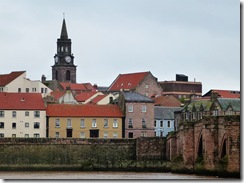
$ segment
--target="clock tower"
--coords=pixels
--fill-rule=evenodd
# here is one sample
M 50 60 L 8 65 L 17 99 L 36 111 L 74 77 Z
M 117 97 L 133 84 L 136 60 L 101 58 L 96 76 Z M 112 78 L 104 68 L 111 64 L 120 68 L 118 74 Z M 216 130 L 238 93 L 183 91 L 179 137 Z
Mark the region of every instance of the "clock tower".
M 66 26 L 65 19 L 63 19 L 61 34 L 59 39 L 57 39 L 57 52 L 54 57 L 54 64 L 52 67 L 52 80 L 56 80 L 55 79 L 60 82 L 67 82 L 76 83 L 76 67 L 78 67 L 74 65 L 74 57 L 71 50 L 71 39 L 68 38 L 67 30 Z

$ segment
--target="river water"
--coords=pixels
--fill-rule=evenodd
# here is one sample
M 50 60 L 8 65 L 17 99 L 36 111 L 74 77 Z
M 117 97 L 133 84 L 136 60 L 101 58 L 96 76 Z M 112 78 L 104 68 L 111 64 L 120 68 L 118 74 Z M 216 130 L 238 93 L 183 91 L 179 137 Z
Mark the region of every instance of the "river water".
M 115 180 L 149 180 L 163 180 L 174 179 L 172 180 L 181 179 L 188 180 L 192 179 L 207 180 L 205 179 L 212 180 L 220 180 L 222 179 L 214 176 L 203 176 L 192 174 L 180 174 L 170 173 L 166 173 L 138 172 L 107 172 L 101 171 L 85 172 L 73 171 L 75 172 L 49 171 L 32 172 L 22 171 L 0 171 L 0 178 L 2 179 L 21 180 L 26 179 L 24 180 L 30 179 L 34 180 L 35 179 L 43 179 L 47 180 L 52 179 L 60 179 L 58 180 L 64 179 L 75 180 L 79 179 L 90 180 L 110 180 L 108 179 Z

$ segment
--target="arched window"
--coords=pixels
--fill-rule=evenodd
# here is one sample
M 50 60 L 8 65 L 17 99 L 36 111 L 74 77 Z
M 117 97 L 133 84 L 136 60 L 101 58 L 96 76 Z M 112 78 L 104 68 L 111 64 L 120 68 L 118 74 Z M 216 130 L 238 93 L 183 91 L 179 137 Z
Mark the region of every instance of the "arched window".
M 221 158 L 224 158 L 227 153 L 225 152 L 227 152 L 226 143 L 226 139 L 225 139 L 222 147 Z
M 199 141 L 198 150 L 198 157 L 202 157 L 203 155 L 203 144 L 202 135 Z
M 56 69 L 55 77 L 56 75 L 55 79 L 56 78 L 57 81 L 58 79 L 58 71 Z
M 66 72 L 66 81 L 70 81 L 70 71 L 68 69 Z

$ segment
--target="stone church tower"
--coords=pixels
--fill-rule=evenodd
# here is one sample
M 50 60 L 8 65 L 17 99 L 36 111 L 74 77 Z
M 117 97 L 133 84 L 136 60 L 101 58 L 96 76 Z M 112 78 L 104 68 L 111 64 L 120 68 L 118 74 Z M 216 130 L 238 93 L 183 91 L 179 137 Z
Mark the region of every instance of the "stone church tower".
M 67 82 L 76 83 L 76 67 L 78 67 L 74 65 L 74 57 L 71 51 L 71 39 L 68 38 L 68 35 L 66 26 L 65 19 L 63 19 L 61 34 L 59 39 L 57 39 L 57 52 L 54 57 L 54 64 L 52 67 L 52 80 L 56 80 L 55 79 L 60 82 Z

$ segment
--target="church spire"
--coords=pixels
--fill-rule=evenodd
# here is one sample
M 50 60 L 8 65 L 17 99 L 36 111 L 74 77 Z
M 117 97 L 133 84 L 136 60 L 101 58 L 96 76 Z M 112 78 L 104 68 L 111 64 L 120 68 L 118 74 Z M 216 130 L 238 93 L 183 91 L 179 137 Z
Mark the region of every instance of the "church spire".
M 64 17 L 62 27 L 61 34 L 60 38 L 63 39 L 68 39 L 68 35 L 66 27 L 65 19 Z

